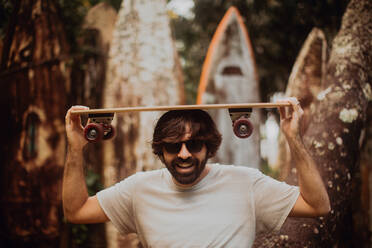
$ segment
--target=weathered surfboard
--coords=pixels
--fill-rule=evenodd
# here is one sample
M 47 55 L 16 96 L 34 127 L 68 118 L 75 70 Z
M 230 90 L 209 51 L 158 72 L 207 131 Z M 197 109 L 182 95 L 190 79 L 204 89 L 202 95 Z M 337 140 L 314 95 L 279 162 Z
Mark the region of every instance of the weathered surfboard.
M 246 102 L 259 102 L 259 88 L 254 55 L 248 33 L 241 16 L 235 7 L 230 7 L 225 15 L 219 24 L 210 44 L 203 66 L 198 91 L 197 100 L 197 104 L 237 103 Z M 217 162 L 222 163 L 245 165 L 258 168 L 260 161 L 259 125 L 260 119 L 259 111 L 254 111 L 252 115 L 252 122 L 256 130 L 250 138 L 246 140 L 238 140 L 231 130 L 231 122 L 224 112 L 220 111 L 210 111 L 211 114 L 216 122 L 223 136 L 223 141 L 221 147 L 214 160 Z
M 2 235 L 0 243 L 7 247 L 56 247 L 60 245 L 61 241 L 63 221 L 60 212 L 62 204 L 61 187 L 66 150 L 66 144 L 64 122 L 64 117 L 66 110 L 67 89 L 69 84 L 70 72 L 67 62 L 69 58 L 69 50 L 63 23 L 58 14 L 58 9 L 54 1 L 42 0 L 34 1 L 17 1 L 12 4 L 14 8 L 10 20 L 7 34 L 5 38 L 0 68 L 0 80 L 1 84 L 0 103 L 2 107 L 2 120 L 0 125 L 2 132 L 2 145 L 0 149 L 1 212 L 0 216 L 1 220 L 0 231 Z
M 314 104 L 316 98 L 321 89 L 322 79 L 325 72 L 327 53 L 326 55 L 327 44 L 325 36 L 322 30 L 314 28 L 307 37 L 293 66 L 288 82 L 287 88 L 285 92 L 286 96 L 291 96 L 295 97 L 299 100 L 304 111 L 304 114 L 302 124 L 302 134 L 306 130 L 311 117 L 310 113 L 311 109 L 311 104 Z M 280 168 L 280 177 L 283 181 L 289 175 L 291 166 L 291 159 L 289 150 L 284 135 L 280 135 L 279 141 L 278 158 L 276 167 Z
M 183 83 L 176 50 L 172 36 L 167 13 L 165 0 L 142 1 L 124 0 L 119 11 L 110 49 L 106 84 L 104 92 L 103 107 L 150 106 L 183 104 Z M 105 186 L 111 185 L 119 180 L 129 176 L 137 171 L 150 170 L 162 167 L 161 162 L 152 154 L 151 143 L 154 126 L 161 113 L 157 112 L 140 112 L 117 116 L 112 123 L 116 126 L 117 134 L 115 138 L 104 145 L 104 166 Z M 117 236 L 116 232 L 109 231 L 108 247 L 116 247 Z

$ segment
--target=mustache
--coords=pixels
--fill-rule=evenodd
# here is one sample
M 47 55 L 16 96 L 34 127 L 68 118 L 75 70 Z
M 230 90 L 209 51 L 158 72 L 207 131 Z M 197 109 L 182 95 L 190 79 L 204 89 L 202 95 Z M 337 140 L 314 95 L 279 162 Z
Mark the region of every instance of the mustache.
M 178 157 L 175 159 L 174 158 L 174 162 L 179 163 L 189 163 L 193 162 L 193 159 L 190 157 L 186 158 L 188 159 L 183 159 Z
M 189 157 L 185 159 L 183 159 L 178 157 L 176 158 L 172 161 L 172 165 L 174 166 L 180 163 L 189 163 L 194 165 L 198 165 L 199 161 L 199 160 L 195 158 Z

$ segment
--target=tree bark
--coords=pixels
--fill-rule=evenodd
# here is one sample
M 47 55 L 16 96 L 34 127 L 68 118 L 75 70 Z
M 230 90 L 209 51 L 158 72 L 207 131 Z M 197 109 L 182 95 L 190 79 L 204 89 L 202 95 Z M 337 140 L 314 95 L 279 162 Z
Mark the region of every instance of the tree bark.
M 367 110 L 367 118 L 365 131 L 360 134 L 365 136 L 364 140 L 362 144 L 360 163 L 360 177 L 361 181 L 360 190 L 359 208 L 357 209 L 354 220 L 354 225 L 360 228 L 365 228 L 368 226 L 369 233 L 372 233 L 372 211 L 371 213 L 372 205 L 372 103 L 370 100 Z M 368 239 L 371 245 L 371 235 L 364 238 Z M 364 235 L 368 235 L 368 234 L 364 232 Z
M 110 107 L 171 105 L 183 103 L 183 84 L 176 50 L 173 42 L 164 0 L 148 1 L 140 1 L 128 0 L 122 2 L 112 39 L 104 97 L 104 107 Z M 157 112 L 134 113 L 122 114 L 115 116 L 113 123 L 117 130 L 116 138 L 105 143 L 104 152 L 104 164 L 105 186 L 111 185 L 119 180 L 129 176 L 137 171 L 150 170 L 162 167 L 161 162 L 152 154 L 151 143 L 154 125 L 161 113 Z M 119 236 L 113 229 L 112 225 L 107 224 L 107 239 L 110 247 L 117 247 Z M 122 241 L 126 243 L 132 242 Z
M 280 234 L 268 235 L 259 238 L 254 247 L 366 247 L 370 246 L 368 227 L 360 229 L 360 225 L 355 222 L 360 204 L 359 191 L 361 182 L 359 161 L 360 157 L 360 146 L 363 139 L 362 130 L 366 129 L 367 107 L 372 98 L 371 84 L 372 58 L 372 45 L 370 41 L 372 36 L 372 2 L 368 0 L 353 0 L 349 4 L 343 18 L 341 28 L 333 42 L 332 49 L 321 91 L 315 100 L 314 107 L 311 111 L 311 118 L 304 136 L 304 142 L 316 161 L 330 197 L 332 208 L 331 213 L 324 217 L 308 219 L 294 218 L 289 218 L 283 227 Z M 296 182 L 296 170 L 291 170 L 287 181 Z
M 0 247 L 59 247 L 62 223 L 61 198 L 61 184 L 65 154 L 64 115 L 66 111 L 66 87 L 69 83 L 69 71 L 65 64 L 68 57 L 68 48 L 63 27 L 59 18 L 57 9 L 53 1 L 36 1 L 17 1 L 4 44 L 1 63 L 0 80 L 2 84 L 1 98 L 2 113 L 3 117 L 0 125 L 2 130 L 1 161 L 1 236 Z

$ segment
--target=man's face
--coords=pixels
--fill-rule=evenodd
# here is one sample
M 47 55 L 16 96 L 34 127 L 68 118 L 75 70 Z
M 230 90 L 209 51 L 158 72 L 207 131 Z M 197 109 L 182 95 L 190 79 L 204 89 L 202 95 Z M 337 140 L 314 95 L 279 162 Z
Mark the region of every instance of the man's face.
M 163 161 L 165 165 L 171 174 L 178 184 L 185 186 L 191 186 L 197 183 L 201 178 L 206 165 L 207 159 L 207 150 L 206 145 L 202 142 L 198 140 L 191 140 L 191 132 L 189 127 L 186 127 L 186 132 L 182 139 L 178 141 L 170 141 L 166 139 L 163 141 L 166 143 L 163 147 Z

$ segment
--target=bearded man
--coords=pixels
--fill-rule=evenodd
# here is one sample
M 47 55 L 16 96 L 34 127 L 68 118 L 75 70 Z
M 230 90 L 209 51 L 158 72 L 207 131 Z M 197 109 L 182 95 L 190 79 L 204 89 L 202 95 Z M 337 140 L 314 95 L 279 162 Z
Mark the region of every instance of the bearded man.
M 122 234 L 137 233 L 143 247 L 251 247 L 258 232 L 278 231 L 288 216 L 295 217 L 313 217 L 327 214 L 330 210 L 329 198 L 321 178 L 314 162 L 303 144 L 299 126 L 303 113 L 298 101 L 294 98 L 288 98 L 291 108 L 280 107 L 281 128 L 287 139 L 293 159 L 296 165 L 299 182 L 299 186 L 292 186 L 265 175 L 256 169 L 242 166 L 211 164 L 207 160 L 215 155 L 220 145 L 222 138 L 209 114 L 202 110 L 179 110 L 166 112 L 158 121 L 154 130 L 152 145 L 153 152 L 162 161 L 166 168 L 144 172 L 139 172 L 89 198 L 85 183 L 83 168 L 83 147 L 87 144 L 79 115 L 71 115 L 71 110 L 83 109 L 80 107 L 73 107 L 66 113 L 66 129 L 68 140 L 68 153 L 65 167 L 63 185 L 63 203 L 65 216 L 71 223 L 97 223 L 111 221 Z

